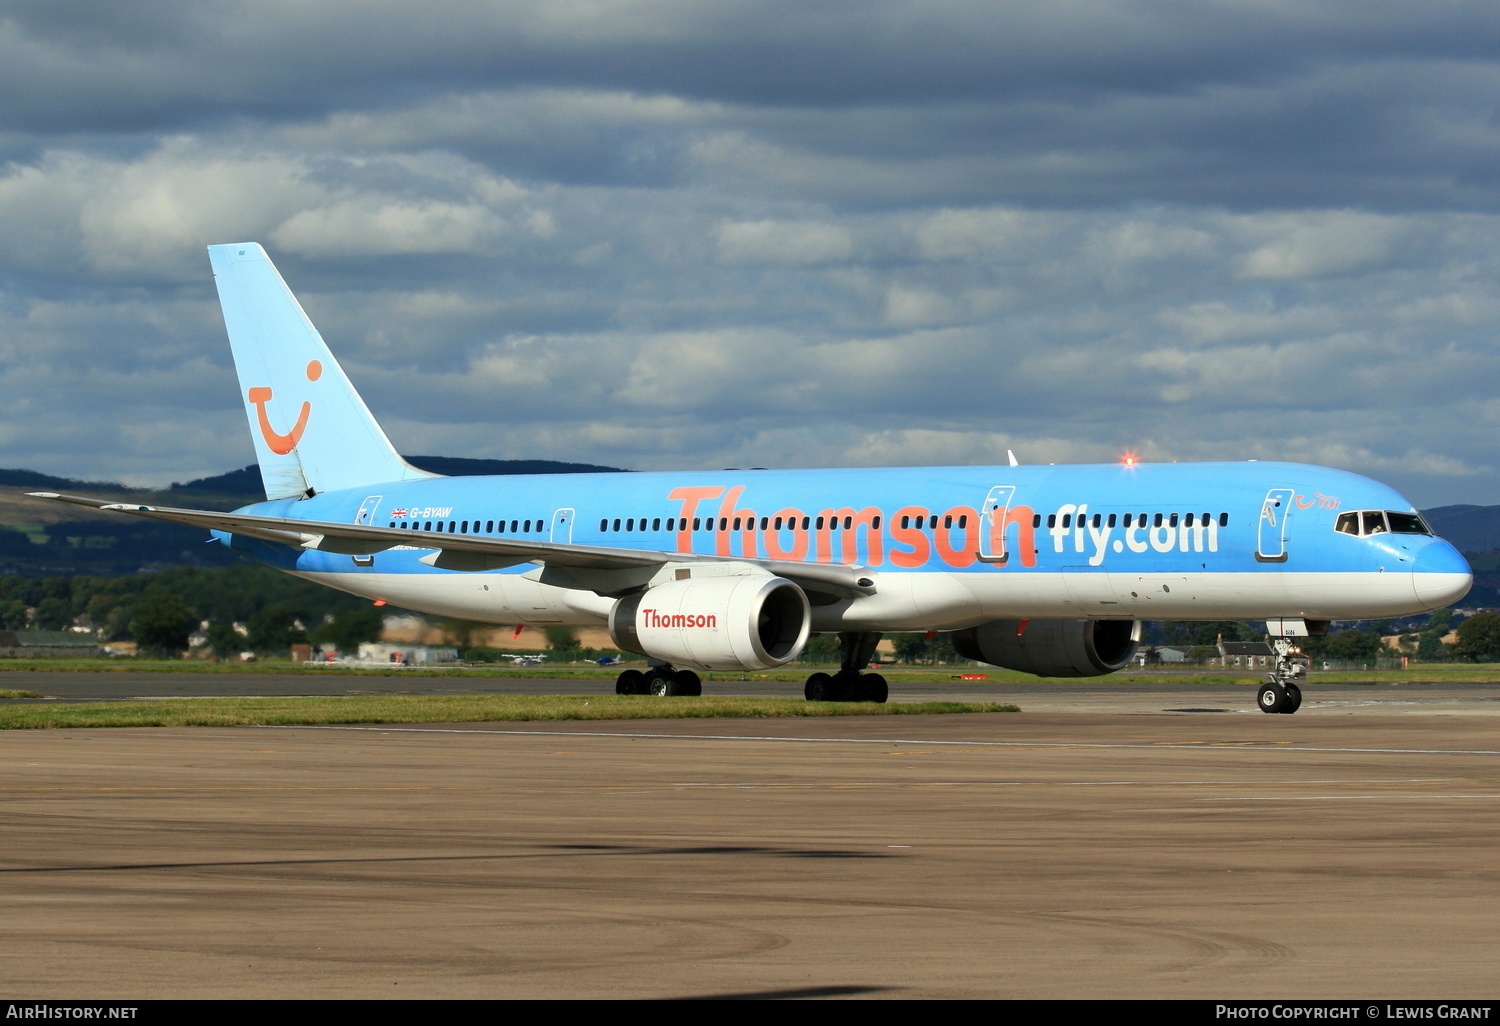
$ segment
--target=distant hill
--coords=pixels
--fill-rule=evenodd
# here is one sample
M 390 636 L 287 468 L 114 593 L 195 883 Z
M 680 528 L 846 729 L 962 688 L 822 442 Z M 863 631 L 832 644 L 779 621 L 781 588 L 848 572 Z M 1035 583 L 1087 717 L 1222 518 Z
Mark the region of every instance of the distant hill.
M 545 460 L 504 460 L 460 458 L 433 456 L 408 456 L 403 458 L 418 468 L 447 476 L 472 476 L 583 473 L 625 473 L 623 469 L 606 466 Z
M 1464 552 L 1484 552 L 1500 549 L 1500 506 L 1451 505 L 1422 511 L 1423 516 L 1436 533 Z
M 244 468 L 208 477 L 196 479 L 185 483 L 174 482 L 165 490 L 169 492 L 193 491 L 218 492 L 227 494 L 263 497 L 262 482 L 257 464 L 252 464 Z
M 59 477 L 25 469 L 0 469 L 0 487 L 14 487 L 56 490 L 92 488 L 114 491 L 126 490 L 124 485 L 111 482 L 85 482 Z

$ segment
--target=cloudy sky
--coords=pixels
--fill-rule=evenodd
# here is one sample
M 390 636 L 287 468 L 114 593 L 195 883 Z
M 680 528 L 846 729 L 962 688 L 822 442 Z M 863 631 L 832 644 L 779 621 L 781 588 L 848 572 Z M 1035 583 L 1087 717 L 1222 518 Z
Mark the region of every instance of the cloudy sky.
M 979 463 L 1111 461 L 1127 450 L 1151 460 L 1282 458 L 1339 466 L 1391 482 L 1420 506 L 1500 500 L 1500 8 L 1491 0 L 1151 0 L 921 0 L 461 0 L 0 0 L 0 465 L 152 485 L 223 471 L 253 461 L 203 246 L 213 242 L 262 241 L 402 452 L 458 456 L 562 459 L 646 469 Z

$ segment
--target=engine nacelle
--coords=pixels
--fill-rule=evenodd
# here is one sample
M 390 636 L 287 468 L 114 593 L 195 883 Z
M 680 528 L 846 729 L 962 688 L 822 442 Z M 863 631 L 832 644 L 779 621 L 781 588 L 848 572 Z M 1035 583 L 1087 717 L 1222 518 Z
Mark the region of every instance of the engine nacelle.
M 1136 621 L 1103 620 L 999 620 L 955 632 L 952 636 L 955 649 L 965 657 L 1011 669 L 1050 677 L 1077 677 L 1096 676 L 1115 672 L 1129 663 L 1140 639 L 1140 623 Z
M 759 670 L 781 665 L 799 656 L 808 638 L 811 608 L 803 590 L 789 580 L 762 574 L 708 577 L 672 581 L 620 599 L 611 610 L 608 629 L 616 647 L 681 666 L 728 670 Z

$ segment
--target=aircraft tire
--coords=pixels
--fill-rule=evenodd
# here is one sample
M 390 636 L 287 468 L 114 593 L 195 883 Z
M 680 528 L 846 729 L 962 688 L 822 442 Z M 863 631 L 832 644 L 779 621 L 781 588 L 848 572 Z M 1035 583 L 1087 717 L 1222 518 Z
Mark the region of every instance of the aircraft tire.
M 807 701 L 830 701 L 837 700 L 834 693 L 835 687 L 834 679 L 828 673 L 818 672 L 809 676 L 805 685 L 804 694 Z
M 887 681 L 880 673 L 868 673 L 861 676 L 857 690 L 857 700 L 879 704 L 887 702 L 889 693 Z
M 1287 698 L 1286 705 L 1281 711 L 1285 714 L 1293 714 L 1299 709 L 1302 702 L 1302 694 L 1299 686 L 1290 683 L 1285 689 Z
M 700 697 L 702 693 L 702 686 L 701 679 L 698 674 L 690 670 L 679 670 L 676 674 L 674 684 L 676 689 L 670 693 L 686 697 Z
M 644 676 L 648 694 L 660 697 L 677 695 L 675 672 L 668 670 L 655 669 L 646 672 Z
M 638 695 L 647 693 L 647 689 L 645 677 L 639 670 L 627 669 L 619 674 L 616 683 L 616 695 Z
M 1268 683 L 1260 687 L 1257 694 L 1258 702 L 1261 711 L 1272 714 L 1285 712 L 1288 701 L 1287 691 L 1280 685 Z

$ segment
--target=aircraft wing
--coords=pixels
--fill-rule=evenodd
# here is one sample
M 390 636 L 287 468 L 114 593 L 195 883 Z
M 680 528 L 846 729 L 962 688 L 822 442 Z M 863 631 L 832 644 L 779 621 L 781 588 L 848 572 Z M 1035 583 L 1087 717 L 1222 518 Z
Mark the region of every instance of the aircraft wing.
M 464 571 L 493 570 L 532 561 L 544 567 L 542 583 L 609 593 L 620 590 L 640 575 L 617 572 L 653 570 L 667 563 L 750 563 L 812 590 L 854 596 L 874 593 L 876 574 L 862 566 L 725 556 L 604 546 L 582 545 L 305 520 L 133 504 L 47 492 L 33 492 L 31 496 L 235 534 L 298 548 L 352 555 L 370 555 L 398 546 L 435 550 L 420 561 L 437 568 Z

